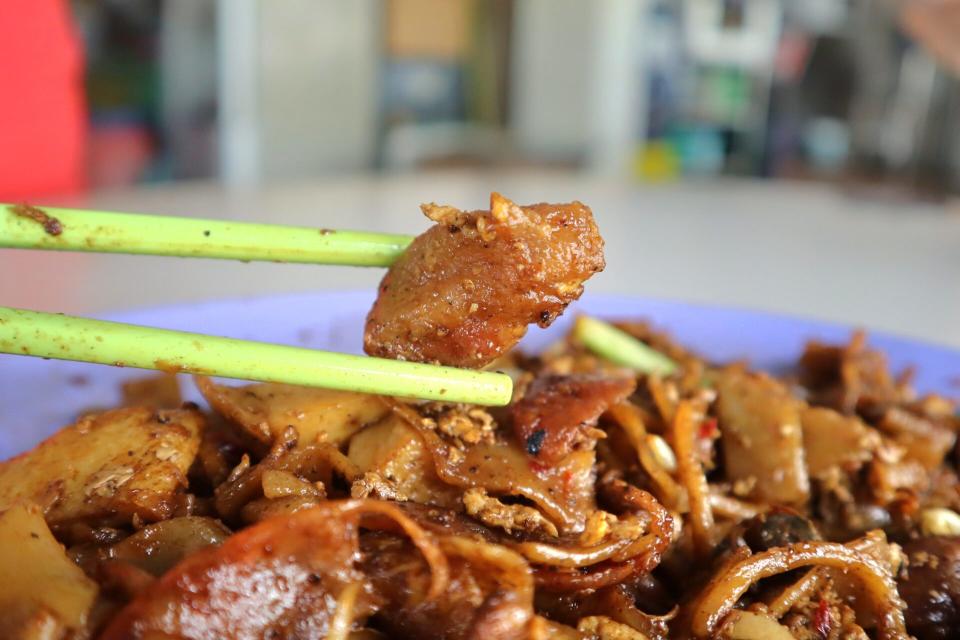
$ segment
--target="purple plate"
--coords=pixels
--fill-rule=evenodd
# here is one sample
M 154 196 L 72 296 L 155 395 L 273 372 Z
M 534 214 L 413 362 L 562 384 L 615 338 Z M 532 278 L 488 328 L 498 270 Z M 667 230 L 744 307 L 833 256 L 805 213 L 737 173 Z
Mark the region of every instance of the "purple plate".
M 796 361 L 805 341 L 812 338 L 836 342 L 847 341 L 851 328 L 817 321 L 753 311 L 632 297 L 587 295 L 546 331 L 532 329 L 521 345 L 530 350 L 538 350 L 565 333 L 578 310 L 607 318 L 644 318 L 669 331 L 683 343 L 714 361 L 749 360 L 755 368 L 778 371 Z M 372 302 L 372 292 L 326 292 L 247 300 L 212 302 L 112 314 L 108 319 L 144 325 L 349 352 L 360 353 L 363 319 Z M 114 406 L 119 400 L 118 383 L 145 373 L 136 370 L 0 355 L 0 460 L 29 448 L 86 409 Z M 916 385 L 920 391 L 957 395 L 960 372 L 960 351 L 881 333 L 870 333 L 870 344 L 886 353 L 895 372 L 911 365 L 917 368 Z M 190 383 L 183 385 L 188 399 L 198 399 Z

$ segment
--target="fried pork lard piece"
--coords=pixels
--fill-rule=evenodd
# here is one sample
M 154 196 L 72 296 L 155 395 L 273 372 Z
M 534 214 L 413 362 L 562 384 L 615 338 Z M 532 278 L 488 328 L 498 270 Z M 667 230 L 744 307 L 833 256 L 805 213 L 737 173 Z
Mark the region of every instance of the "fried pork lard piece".
M 489 211 L 464 212 L 448 206 L 422 205 L 423 212 L 437 224 L 415 239 L 403 256 L 391 267 L 381 283 L 378 298 L 367 318 L 364 339 L 365 352 L 375 356 L 469 367 L 482 367 L 510 349 L 525 333 L 531 322 L 546 327 L 582 294 L 584 281 L 604 268 L 603 243 L 589 208 L 578 202 L 567 204 L 539 204 L 521 207 L 494 192 Z

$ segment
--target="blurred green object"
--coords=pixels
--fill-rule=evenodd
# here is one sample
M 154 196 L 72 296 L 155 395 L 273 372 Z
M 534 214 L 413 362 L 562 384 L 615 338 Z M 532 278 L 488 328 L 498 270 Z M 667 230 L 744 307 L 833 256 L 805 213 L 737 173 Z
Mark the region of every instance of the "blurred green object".
M 752 81 L 750 76 L 740 69 L 720 67 L 707 67 L 702 70 L 699 77 L 699 98 L 697 108 L 708 122 L 733 128 L 737 128 L 749 124 L 747 120 L 750 114 L 752 89 Z
M 648 374 L 669 375 L 677 371 L 677 365 L 673 360 L 645 344 L 627 333 L 604 321 L 588 316 L 581 316 L 576 319 L 574 330 L 574 337 L 579 340 L 592 352 L 614 363 L 631 368 L 635 371 Z

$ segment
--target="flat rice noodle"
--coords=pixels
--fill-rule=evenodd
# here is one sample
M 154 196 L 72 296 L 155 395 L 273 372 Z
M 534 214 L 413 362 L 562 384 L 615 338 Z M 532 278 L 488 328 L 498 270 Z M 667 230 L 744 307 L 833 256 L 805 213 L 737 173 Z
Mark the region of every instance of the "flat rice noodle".
M 856 416 L 846 416 L 832 409 L 824 407 L 804 407 L 801 411 L 801 421 L 807 468 L 810 476 L 818 477 L 837 465 L 846 471 L 853 471 L 859 468 L 872 457 L 873 452 L 880 443 L 879 434 Z
M 399 508 L 423 528 L 438 535 L 452 535 L 487 542 L 495 542 L 544 561 L 543 565 L 533 564 L 533 572 L 538 588 L 553 592 L 569 592 L 598 588 L 619 583 L 638 573 L 648 573 L 657 566 L 673 528 L 672 519 L 664 509 L 655 507 L 653 516 L 640 505 L 631 504 L 643 514 L 648 530 L 643 536 L 625 543 L 615 542 L 609 546 L 602 544 L 591 550 L 573 542 L 566 549 L 560 545 L 518 543 L 514 538 L 499 530 L 493 530 L 460 513 L 447 509 L 407 502 L 397 504 Z M 619 560 L 600 560 L 590 555 L 595 549 Z M 651 505 L 658 504 L 650 494 L 642 492 Z M 658 522 L 655 536 L 652 532 L 651 522 Z M 572 536 L 563 539 L 575 540 Z
M 835 346 L 813 341 L 808 342 L 800 361 L 800 382 L 812 391 L 812 401 L 818 404 L 829 406 L 845 414 L 852 415 L 863 405 L 884 406 L 896 403 L 901 399 L 901 393 L 889 372 L 885 356 L 880 352 L 866 348 L 866 334 L 862 331 L 856 331 L 847 345 Z
M 914 495 L 920 495 L 929 489 L 931 482 L 931 477 L 920 463 L 914 460 L 888 461 L 879 458 L 870 463 L 867 472 L 868 485 L 876 502 L 882 505 L 887 505 L 894 501 L 904 489 Z
M 145 527 L 111 547 L 109 556 L 113 559 L 131 564 L 155 576 L 160 576 L 185 557 L 200 549 L 221 544 L 231 533 L 223 524 L 211 518 L 190 516 L 169 519 Z
M 56 638 L 68 632 L 83 632 L 86 628 L 90 610 L 98 591 L 98 586 L 66 555 L 62 546 L 52 535 L 39 508 L 34 505 L 16 504 L 0 514 L 0 637 L 12 639 L 29 638 Z
M 905 449 L 907 458 L 918 461 L 928 471 L 935 469 L 942 464 L 946 455 L 954 446 L 956 439 L 956 433 L 938 425 L 932 421 L 901 408 L 893 407 L 886 411 L 877 425 L 879 429 L 887 434 L 899 445 Z
M 375 473 L 402 499 L 420 503 L 454 508 L 461 507 L 462 490 L 441 481 L 434 467 L 433 456 L 419 432 L 402 417 L 393 413 L 376 424 L 365 428 L 351 439 L 346 457 L 363 473 Z
M 622 519 L 612 526 L 612 530 L 597 544 L 590 546 L 583 546 L 577 543 L 576 539 L 562 539 L 557 542 L 529 541 L 514 543 L 513 548 L 530 561 L 536 564 L 570 568 L 577 568 L 589 566 L 608 560 L 621 562 L 645 551 L 656 542 L 657 536 L 653 534 L 644 535 L 636 535 L 632 537 L 617 535 L 616 529 L 642 531 L 649 518 L 631 517 Z
M 425 599 L 422 592 L 429 576 L 429 567 L 416 553 L 409 542 L 391 535 L 373 533 L 362 535 L 363 571 L 369 578 L 378 597 L 385 603 L 376 615 L 377 626 L 396 638 L 436 638 L 444 640 L 475 638 L 520 639 L 529 637 L 529 627 L 533 619 L 533 581 L 530 569 L 522 557 L 504 547 L 473 539 L 454 536 L 441 537 L 439 541 L 449 564 L 450 581 L 442 596 L 434 599 Z
M 532 383 L 522 398 L 511 406 L 514 432 L 520 444 L 531 457 L 545 465 L 556 465 L 572 452 L 579 438 L 583 437 L 585 427 L 595 426 L 600 416 L 610 407 L 626 399 L 635 390 L 636 382 L 634 378 L 615 377 L 593 374 L 564 375 L 543 375 Z
M 852 608 L 856 615 L 857 624 L 864 629 L 873 629 L 876 625 L 876 613 L 869 590 L 853 576 L 842 570 L 824 568 L 823 571 L 832 578 L 834 590 L 845 604 Z M 887 568 L 892 575 L 896 576 L 901 563 L 906 561 L 899 545 L 888 542 L 883 530 L 873 530 L 861 537 L 846 543 L 846 546 L 871 557 L 880 565 Z
M 374 395 L 310 387 L 272 383 L 262 383 L 239 386 L 219 385 L 208 378 L 198 377 L 196 381 L 197 387 L 215 411 L 237 425 L 251 438 L 260 444 L 262 450 L 269 447 L 283 436 L 285 430 L 291 427 L 297 431 L 299 446 L 306 446 L 320 441 L 339 445 L 364 426 L 379 420 L 388 410 L 379 398 Z
M 658 565 L 673 528 L 672 519 L 667 511 L 657 506 L 655 499 L 645 492 L 630 488 L 645 495 L 644 500 L 649 501 L 654 513 L 652 518 L 644 507 L 647 502 L 636 500 L 636 495 L 631 495 L 632 500 L 613 497 L 622 508 L 625 504 L 644 514 L 644 520 L 650 530 L 650 522 L 657 522 L 658 535 L 647 534 L 625 546 L 616 548 L 623 553 L 619 557 L 635 554 L 621 561 L 603 560 L 591 565 L 575 568 L 533 564 L 533 574 L 538 588 L 552 593 L 564 593 L 597 589 L 622 582 L 637 574 L 650 572 Z M 427 531 L 440 535 L 451 535 L 487 542 L 494 542 L 523 551 L 524 545 L 501 531 L 495 531 L 458 512 L 443 508 L 407 502 L 396 505 L 405 513 Z M 578 545 L 572 544 L 568 550 L 555 545 L 549 552 L 563 558 L 562 554 L 569 552 L 571 557 L 584 550 Z M 544 549 L 539 544 L 526 549 Z
M 809 500 L 810 487 L 805 460 L 800 415 L 801 403 L 792 397 L 788 391 L 780 382 L 761 374 L 750 374 L 730 368 L 721 373 L 717 382 L 719 416 L 726 474 L 730 481 L 752 483 L 749 499 L 784 505 L 803 505 Z
M 335 447 L 326 443 L 313 444 L 302 448 L 295 448 L 296 438 L 276 442 L 268 456 L 255 465 L 229 479 L 216 489 L 214 503 L 218 513 L 227 520 L 236 520 L 247 503 L 263 496 L 263 475 L 265 471 L 275 470 L 288 472 L 308 482 L 320 482 L 330 487 L 334 473 L 351 482 L 360 474 L 355 466 Z
M 53 526 L 81 521 L 102 524 L 129 524 L 135 517 L 148 523 L 172 516 L 187 481 L 186 475 L 196 456 L 205 420 L 199 412 L 191 410 L 153 410 L 145 408 L 127 408 L 113 410 L 79 419 L 75 424 L 65 427 L 30 450 L 0 464 L 0 510 L 21 501 L 32 502 L 44 508 L 47 522 Z
M 438 598 L 448 585 L 448 567 L 443 552 L 429 535 L 390 504 L 376 501 L 334 501 L 285 517 L 270 519 L 237 533 L 220 546 L 208 548 L 191 555 L 150 586 L 116 616 L 101 636 L 101 640 L 120 640 L 156 638 L 211 639 L 227 637 L 244 638 L 345 636 L 351 625 L 368 617 L 375 609 L 378 601 L 369 582 L 355 564 L 359 549 L 358 533 L 364 514 L 377 514 L 391 519 L 404 530 L 431 570 L 424 580 L 423 594 L 427 599 Z M 349 612 L 341 610 L 349 602 Z
M 302 510 L 311 508 L 319 505 L 322 499 L 309 496 L 287 496 L 287 497 L 271 499 L 265 498 L 254 500 L 245 504 L 240 513 L 241 519 L 244 523 L 251 524 L 275 517 L 292 514 Z
M 711 487 L 708 498 L 711 509 L 714 514 L 722 518 L 738 521 L 749 519 L 766 512 L 768 509 L 766 505 L 749 503 L 724 494 Z
M 736 561 L 716 573 L 693 602 L 690 614 L 690 630 L 694 638 L 711 638 L 721 622 L 751 586 L 760 580 L 802 567 L 825 566 L 840 569 L 859 580 L 877 616 L 877 637 L 883 640 L 905 640 L 907 636 L 902 609 L 904 605 L 898 594 L 896 585 L 889 570 L 870 555 L 841 544 L 828 542 L 801 542 L 774 548 Z
M 599 485 L 601 497 L 622 512 L 644 515 L 648 522 L 645 535 L 632 541 L 616 554 L 610 555 L 609 559 L 590 565 L 576 565 L 573 561 L 560 564 L 560 554 L 565 551 L 570 555 L 571 560 L 575 557 L 576 549 L 556 550 L 557 556 L 548 558 L 553 566 L 534 566 L 534 575 L 538 587 L 548 591 L 563 592 L 587 589 L 596 589 L 621 582 L 638 573 L 649 573 L 660 563 L 662 556 L 672 540 L 674 529 L 672 516 L 652 495 L 616 478 L 604 478 Z
M 418 415 L 411 407 L 396 402 L 393 408 L 417 429 L 432 454 L 437 474 L 445 483 L 464 488 L 480 487 L 490 494 L 522 496 L 534 502 L 562 533 L 575 533 L 583 530 L 586 517 L 596 509 L 594 494 L 595 474 L 594 468 L 595 452 L 591 450 L 574 451 L 557 465 L 542 466 L 531 460 L 515 441 L 499 441 L 475 444 L 462 451 L 447 443 L 433 430 L 423 425 Z

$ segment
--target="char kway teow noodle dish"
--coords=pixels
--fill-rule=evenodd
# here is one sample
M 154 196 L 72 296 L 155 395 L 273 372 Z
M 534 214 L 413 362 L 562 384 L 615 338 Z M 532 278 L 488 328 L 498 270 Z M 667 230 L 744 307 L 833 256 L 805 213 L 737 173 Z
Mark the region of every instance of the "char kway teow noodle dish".
M 531 323 L 546 327 L 581 294 L 585 280 L 604 268 L 603 243 L 589 208 L 579 203 L 520 206 L 494 193 L 489 212 L 425 204 L 423 211 L 434 223 L 387 272 L 363 331 L 366 352 L 376 356 L 507 372 L 514 380 L 513 401 L 499 408 L 395 398 L 267 383 L 241 385 L 194 379 L 208 406 L 181 402 L 175 378 L 160 375 L 130 381 L 119 408 L 85 414 L 35 448 L 0 464 L 0 632 L 2 638 L 145 639 L 322 638 L 364 640 L 385 638 L 654 640 L 668 638 L 774 639 L 960 638 L 960 506 L 956 441 L 960 421 L 950 399 L 915 394 L 908 374 L 894 373 L 860 333 L 845 344 L 808 343 L 792 371 L 778 378 L 737 363 L 710 363 L 637 318 L 612 323 L 581 315 L 570 335 L 537 355 L 513 349 Z

